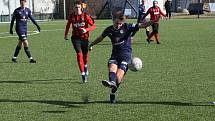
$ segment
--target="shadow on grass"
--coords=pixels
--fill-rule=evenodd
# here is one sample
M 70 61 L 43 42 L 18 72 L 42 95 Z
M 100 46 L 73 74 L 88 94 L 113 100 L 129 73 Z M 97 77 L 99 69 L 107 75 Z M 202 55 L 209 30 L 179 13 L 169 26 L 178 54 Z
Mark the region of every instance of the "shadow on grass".
M 74 105 L 76 104 L 80 104 L 78 103 L 74 103 L 70 101 L 64 101 L 50 100 L 16 100 L 4 99 L 0 99 L 0 103 L 35 103 L 46 104 L 53 105 L 62 106 L 68 108 L 77 108 L 81 107 L 78 105 Z
M 30 63 L 28 62 L 19 62 L 15 63 L 11 61 L 0 61 L 0 63 L 4 63 L 7 64 L 11 63 L 15 64 L 20 63 Z
M 212 105 L 211 102 L 178 102 L 162 101 L 158 102 L 160 101 L 155 102 L 157 101 L 141 101 L 143 102 L 139 101 L 118 101 L 114 104 L 118 105 L 116 104 L 124 104 L 139 105 L 162 105 L 177 106 L 215 106 L 215 105 Z M 108 101 L 92 101 L 87 103 L 92 104 L 90 103 L 94 104 L 93 103 L 97 104 L 102 103 L 100 104 L 111 103 Z M 81 102 L 78 104 L 87 104 L 82 102 Z M 76 105 L 79 102 L 75 102 Z
M 41 112 L 48 113 L 65 113 L 67 111 L 43 111 Z
M 6 103 L 4 102 L 11 103 L 27 103 L 31 102 L 36 103 L 48 104 L 52 105 L 63 106 L 65 108 L 78 108 L 82 107 L 79 105 L 94 104 L 110 104 L 109 101 L 90 101 L 86 102 L 84 101 L 82 102 L 66 101 L 48 100 L 16 100 L 2 99 L 1 98 L 0 103 Z M 149 102 L 151 101 L 144 101 L 140 102 L 136 101 L 118 101 L 113 105 L 119 105 L 117 104 L 124 105 L 128 105 L 126 104 L 133 105 L 161 105 L 178 106 L 213 106 L 211 107 L 215 106 L 215 105 L 210 103 L 211 102 L 178 102 L 162 101 L 158 102 L 160 101 L 154 102 L 156 101 Z M 54 113 L 53 111 L 52 113 Z M 48 111 L 47 112 L 48 114 Z
M 66 81 L 69 80 L 76 80 L 78 79 L 71 78 L 67 78 L 65 79 L 43 79 L 29 80 L 21 80 L 7 81 L 0 81 L 0 83 L 5 83 L 20 84 L 38 84 L 38 83 L 42 84 L 46 84 L 61 83 L 77 83 L 77 84 L 81 82 L 77 81 Z

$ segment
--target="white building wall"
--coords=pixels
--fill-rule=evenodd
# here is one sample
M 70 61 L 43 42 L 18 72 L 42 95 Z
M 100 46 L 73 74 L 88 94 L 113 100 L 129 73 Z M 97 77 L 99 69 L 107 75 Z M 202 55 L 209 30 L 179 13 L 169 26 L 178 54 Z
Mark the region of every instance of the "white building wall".
M 54 12 L 56 5 L 56 0 L 35 0 L 34 5 L 34 12 L 47 13 L 54 13 L 55 11 Z
M 27 7 L 31 9 L 32 11 L 34 6 L 34 12 L 47 13 L 53 13 L 54 11 L 56 0 L 27 0 Z M 10 12 L 12 14 L 14 10 L 20 6 L 19 0 L 0 0 L 0 15 L 9 15 Z

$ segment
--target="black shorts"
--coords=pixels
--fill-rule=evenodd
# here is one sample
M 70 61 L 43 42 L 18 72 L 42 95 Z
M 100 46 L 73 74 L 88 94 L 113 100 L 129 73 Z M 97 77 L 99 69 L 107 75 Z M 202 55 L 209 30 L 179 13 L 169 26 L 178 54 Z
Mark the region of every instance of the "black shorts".
M 23 41 L 27 40 L 27 33 L 23 33 L 25 32 L 21 33 L 17 33 L 19 38 L 19 40 Z
M 158 33 L 159 27 L 159 23 L 155 23 L 153 24 L 152 25 L 152 30 L 154 33 Z
M 71 38 L 72 43 L 74 48 L 76 52 L 77 53 L 83 52 L 81 53 L 86 54 L 88 53 L 89 40 L 88 42 L 88 40 L 84 40 Z

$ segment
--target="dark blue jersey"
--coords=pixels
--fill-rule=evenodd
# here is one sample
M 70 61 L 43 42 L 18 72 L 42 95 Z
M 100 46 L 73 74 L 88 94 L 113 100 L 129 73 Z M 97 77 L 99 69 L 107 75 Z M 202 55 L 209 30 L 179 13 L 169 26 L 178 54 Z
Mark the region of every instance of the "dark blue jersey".
M 143 5 L 142 3 L 139 7 L 139 15 L 145 15 L 146 11 L 144 3 Z
M 107 36 L 111 39 L 112 45 L 112 56 L 117 56 L 119 57 L 128 56 L 126 55 L 130 56 L 132 51 L 131 44 L 131 35 L 134 31 L 135 32 L 139 30 L 138 24 L 130 24 L 124 23 L 122 27 L 119 29 L 115 29 L 113 26 L 113 25 L 106 28 L 102 34 L 103 39 L 104 38 Z
M 13 16 L 11 22 L 10 29 L 12 30 L 15 19 L 16 21 L 16 31 L 18 34 L 21 33 L 26 33 L 27 31 L 27 21 L 29 17 L 33 23 L 37 26 L 38 26 L 34 18 L 33 17 L 30 9 L 25 7 L 25 8 L 20 7 L 16 9 L 15 9 L 13 13 Z

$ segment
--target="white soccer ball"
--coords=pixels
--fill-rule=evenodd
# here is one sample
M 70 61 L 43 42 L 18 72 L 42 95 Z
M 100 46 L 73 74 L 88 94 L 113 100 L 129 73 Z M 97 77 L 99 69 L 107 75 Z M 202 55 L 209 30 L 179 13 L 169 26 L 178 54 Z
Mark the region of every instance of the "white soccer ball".
M 141 70 L 143 66 L 142 60 L 141 59 L 137 57 L 133 57 L 130 64 L 129 63 L 128 67 L 130 70 L 135 72 Z

